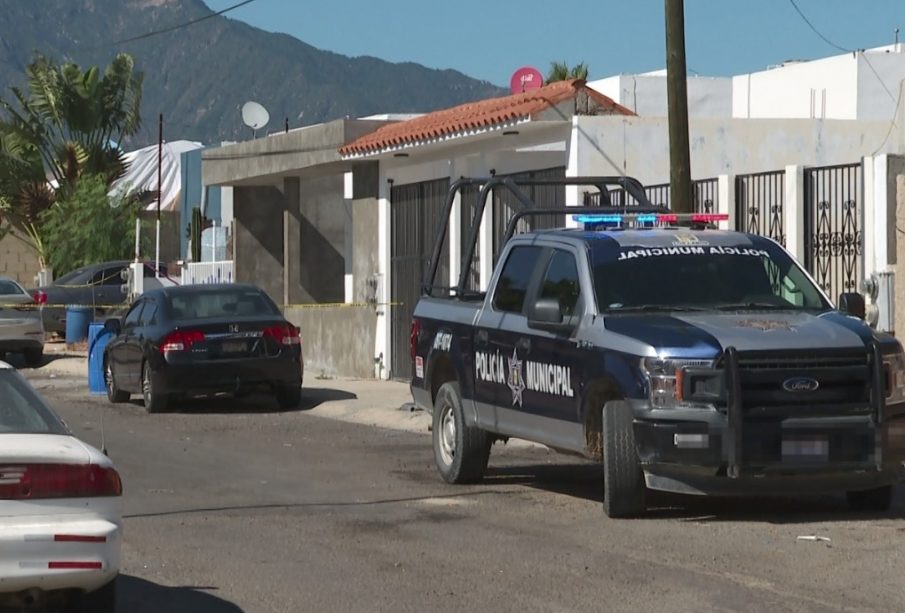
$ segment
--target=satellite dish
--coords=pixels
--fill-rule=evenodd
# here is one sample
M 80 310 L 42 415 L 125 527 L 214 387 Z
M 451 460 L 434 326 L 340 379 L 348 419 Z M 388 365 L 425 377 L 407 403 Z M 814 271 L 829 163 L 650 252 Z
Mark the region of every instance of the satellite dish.
M 510 82 L 510 89 L 513 94 L 522 93 L 531 90 L 538 89 L 544 85 L 544 79 L 540 71 L 533 67 L 525 66 L 515 71 L 512 76 Z
M 249 101 L 242 106 L 241 111 L 243 122 L 255 132 L 265 126 L 268 122 L 270 118 L 268 111 L 260 104 L 253 101 Z

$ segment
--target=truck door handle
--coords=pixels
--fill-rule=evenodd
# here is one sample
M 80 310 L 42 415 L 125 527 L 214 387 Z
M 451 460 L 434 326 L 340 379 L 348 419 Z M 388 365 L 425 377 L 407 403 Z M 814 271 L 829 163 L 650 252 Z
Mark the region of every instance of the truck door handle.
M 531 340 L 528 338 L 522 338 L 517 341 L 516 347 L 520 350 L 525 352 L 529 352 L 531 347 Z
M 487 345 L 489 338 L 487 330 L 480 330 L 476 332 L 476 345 L 483 346 Z

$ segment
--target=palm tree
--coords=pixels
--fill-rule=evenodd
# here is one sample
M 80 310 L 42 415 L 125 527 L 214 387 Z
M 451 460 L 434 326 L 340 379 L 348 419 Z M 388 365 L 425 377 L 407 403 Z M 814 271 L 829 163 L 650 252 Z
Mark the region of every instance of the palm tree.
M 587 63 L 581 62 L 571 68 L 564 62 L 553 61 L 546 77 L 546 84 L 548 84 L 559 81 L 578 79 L 587 80 L 589 72 Z
M 80 177 L 88 174 L 102 176 L 109 186 L 127 170 L 123 153 L 116 144 L 137 133 L 140 126 L 140 109 L 143 75 L 135 72 L 133 59 L 128 54 L 118 54 L 102 74 L 95 66 L 84 71 L 74 63 L 56 64 L 39 53 L 26 69 L 28 91 L 11 87 L 12 99 L 0 98 L 0 107 L 6 116 L 0 117 L 0 229 L 14 233 L 31 244 L 43 263 L 46 254 L 40 236 L 40 217 L 58 200 L 73 192 Z

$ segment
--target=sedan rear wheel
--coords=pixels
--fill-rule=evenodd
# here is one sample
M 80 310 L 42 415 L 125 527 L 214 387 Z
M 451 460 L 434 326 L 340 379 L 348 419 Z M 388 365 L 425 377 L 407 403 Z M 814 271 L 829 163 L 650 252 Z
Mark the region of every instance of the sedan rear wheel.
M 121 390 L 117 387 L 113 370 L 112 364 L 108 358 L 105 362 L 104 371 L 105 385 L 108 398 L 110 402 L 115 404 L 127 402 L 130 398 L 130 394 Z
M 159 391 L 159 383 L 155 378 L 149 363 L 145 362 L 142 369 L 142 392 L 145 408 L 148 413 L 155 413 L 160 412 L 166 409 L 168 402 L 168 397 Z
M 301 403 L 302 396 L 301 383 L 297 385 L 287 386 L 280 386 L 276 388 L 276 399 L 281 410 L 288 410 L 298 408 Z
M 41 366 L 44 360 L 44 351 L 43 347 L 37 347 L 23 350 L 25 362 L 28 367 L 35 368 Z

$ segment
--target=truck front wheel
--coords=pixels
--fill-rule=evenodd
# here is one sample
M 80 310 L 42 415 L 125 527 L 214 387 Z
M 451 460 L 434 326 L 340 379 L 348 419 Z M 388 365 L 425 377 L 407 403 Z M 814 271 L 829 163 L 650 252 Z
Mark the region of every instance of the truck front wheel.
M 629 517 L 643 514 L 646 509 L 645 497 L 646 489 L 643 473 L 636 450 L 633 429 L 633 414 L 629 403 L 621 402 L 608 402 L 603 409 L 602 419 L 604 480 L 603 489 L 604 500 L 603 504 L 605 513 L 610 517 Z
M 447 382 L 439 388 L 434 404 L 432 433 L 435 462 L 441 475 L 446 482 L 456 484 L 477 482 L 482 478 L 487 464 L 491 441 L 486 432 L 477 427 L 469 426 L 465 422 L 459 385 L 454 382 Z

